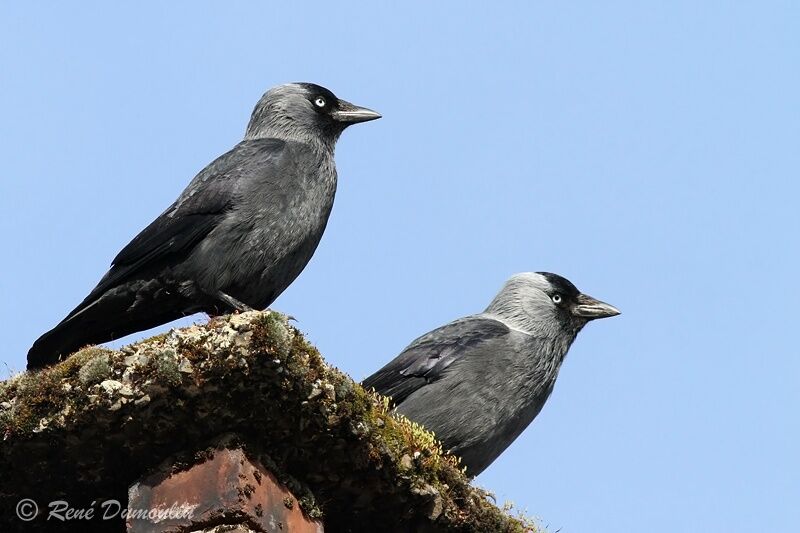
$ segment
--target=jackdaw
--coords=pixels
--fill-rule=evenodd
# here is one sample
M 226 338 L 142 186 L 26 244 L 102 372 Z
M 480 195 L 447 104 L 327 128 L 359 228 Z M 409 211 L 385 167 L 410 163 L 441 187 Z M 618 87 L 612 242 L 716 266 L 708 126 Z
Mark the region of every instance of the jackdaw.
M 537 416 L 553 389 L 561 363 L 577 334 L 589 320 L 619 315 L 617 309 L 580 292 L 571 282 L 555 273 L 520 273 L 511 277 L 484 312 L 459 319 L 419 337 L 391 362 L 363 382 L 364 386 L 392 398 L 396 411 L 432 431 L 442 442 L 445 449 L 460 457 L 468 475 L 477 476 L 495 460 Z
M 84 345 L 107 341 L 197 312 L 212 314 L 267 307 L 290 285 L 310 260 L 323 234 L 334 200 L 337 181 L 333 149 L 342 131 L 349 125 L 381 118 L 378 113 L 337 98 L 330 90 L 311 83 L 291 83 L 272 88 L 256 103 L 243 140 L 203 169 L 170 207 L 123 248 L 97 286 L 61 323 L 38 339 L 28 353 L 28 369 L 35 369 L 57 362 Z

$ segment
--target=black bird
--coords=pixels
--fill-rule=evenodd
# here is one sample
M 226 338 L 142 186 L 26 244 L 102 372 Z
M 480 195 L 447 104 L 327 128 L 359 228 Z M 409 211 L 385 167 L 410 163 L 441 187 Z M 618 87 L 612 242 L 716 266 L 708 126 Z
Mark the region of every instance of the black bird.
M 337 182 L 334 158 L 335 143 L 347 125 L 381 118 L 379 114 L 339 99 L 329 90 L 310 83 L 293 83 L 275 87 L 264 94 L 255 107 L 243 140 L 200 172 L 176 201 L 122 250 L 112 262 L 112 266 L 88 296 L 54 328 L 40 337 L 28 352 L 28 369 L 39 368 L 59 361 L 85 344 L 104 342 L 198 312 L 214 314 L 269 306 L 303 270 L 319 243 L 332 208 Z
M 486 310 L 482 313 L 461 318 L 419 337 L 391 362 L 363 382 L 364 386 L 392 398 L 398 412 L 429 429 L 442 441 L 444 448 L 461 457 L 468 475 L 477 476 L 495 460 L 537 416 L 553 389 L 561 363 L 576 336 L 589 320 L 619 315 L 616 308 L 579 292 L 575 286 L 563 277 L 549 273 L 522 273 L 511 277 Z

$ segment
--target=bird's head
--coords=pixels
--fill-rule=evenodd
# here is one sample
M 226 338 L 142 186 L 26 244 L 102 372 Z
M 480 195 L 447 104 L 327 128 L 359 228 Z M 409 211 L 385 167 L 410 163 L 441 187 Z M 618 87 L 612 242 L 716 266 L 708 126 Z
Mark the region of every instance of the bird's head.
M 325 145 L 332 149 L 341 132 L 350 125 L 380 118 L 380 114 L 364 107 L 360 107 L 338 98 L 329 89 L 310 83 L 290 83 L 277 86 L 266 92 L 256 105 L 247 128 L 245 139 L 278 138 Z
M 551 337 L 567 334 L 574 337 L 587 322 L 596 319 L 611 317 L 621 313 L 615 307 L 582 293 L 568 280 L 559 275 L 545 272 L 515 274 L 511 277 L 486 311 L 506 319 L 521 329 L 540 335 Z

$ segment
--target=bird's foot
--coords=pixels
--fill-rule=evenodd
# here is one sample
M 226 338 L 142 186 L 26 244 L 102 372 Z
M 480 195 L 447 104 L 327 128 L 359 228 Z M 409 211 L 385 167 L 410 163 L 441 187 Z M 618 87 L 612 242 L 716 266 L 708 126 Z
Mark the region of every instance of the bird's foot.
M 253 308 L 236 299 L 229 295 L 221 291 L 217 291 L 217 297 L 223 302 L 234 309 L 239 312 L 244 312 L 253 311 Z

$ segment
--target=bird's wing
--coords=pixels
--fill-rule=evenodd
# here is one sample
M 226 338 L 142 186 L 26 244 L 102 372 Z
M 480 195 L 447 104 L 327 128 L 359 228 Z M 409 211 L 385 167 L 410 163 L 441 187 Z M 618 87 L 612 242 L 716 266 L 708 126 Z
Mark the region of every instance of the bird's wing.
M 267 173 L 272 169 L 285 146 L 285 142 L 275 139 L 265 139 L 250 141 L 243 141 L 211 163 L 196 176 L 174 203 L 124 247 L 114 259 L 110 270 L 85 301 L 90 301 L 110 288 L 145 268 L 158 263 L 166 257 L 188 252 L 212 230 L 235 202 L 240 190 L 247 178 Z
M 497 341 L 509 334 L 511 330 L 503 323 L 488 317 L 478 315 L 460 319 L 434 330 L 415 340 L 393 360 L 362 383 L 365 388 L 373 388 L 381 394 L 392 397 L 395 405 L 399 405 L 414 392 L 427 384 L 439 379 L 451 364 L 461 358 L 468 357 L 471 352 L 493 341 Z

